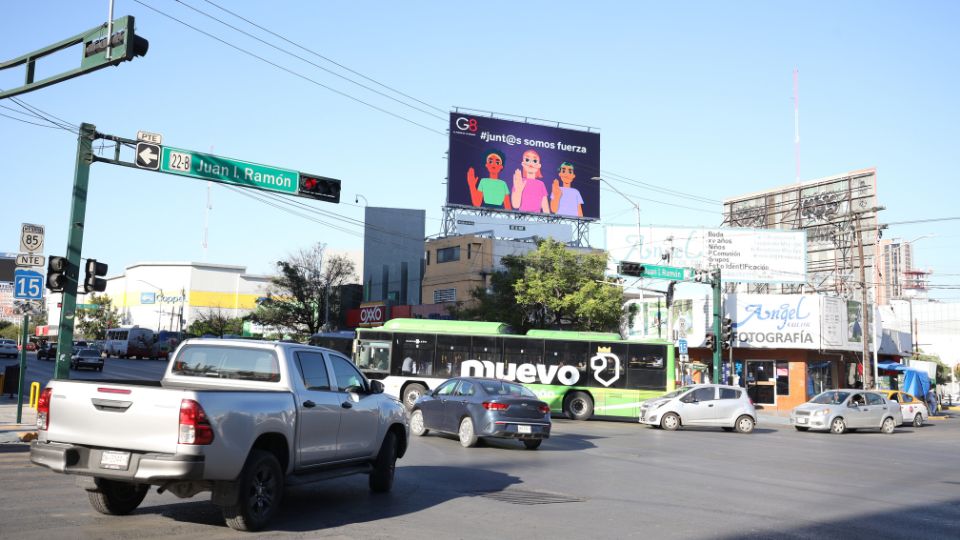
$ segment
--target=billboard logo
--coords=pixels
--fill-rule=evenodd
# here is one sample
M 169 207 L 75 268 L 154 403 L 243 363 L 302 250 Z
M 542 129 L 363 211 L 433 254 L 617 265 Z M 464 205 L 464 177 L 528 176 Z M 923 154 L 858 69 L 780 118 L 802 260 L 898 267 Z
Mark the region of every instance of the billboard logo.
M 455 124 L 458 129 L 465 131 L 476 132 L 478 128 L 477 125 L 477 120 L 473 118 L 460 117 L 456 119 Z

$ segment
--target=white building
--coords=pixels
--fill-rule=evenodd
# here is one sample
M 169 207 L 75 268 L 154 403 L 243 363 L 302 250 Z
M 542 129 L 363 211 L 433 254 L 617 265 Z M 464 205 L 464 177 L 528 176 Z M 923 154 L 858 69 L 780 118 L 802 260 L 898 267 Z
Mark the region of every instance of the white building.
M 107 278 L 107 288 L 104 294 L 108 295 L 119 312 L 122 326 L 139 326 L 159 331 L 185 329 L 202 314 L 218 313 L 227 318 L 241 317 L 255 309 L 258 299 L 267 295 L 271 276 L 246 274 L 246 267 L 238 266 L 190 262 L 143 262 L 127 267 L 122 275 Z M 48 319 L 51 324 L 50 334 L 55 334 L 60 315 L 61 294 L 50 294 L 47 299 Z M 87 295 L 78 295 L 77 305 L 87 304 Z

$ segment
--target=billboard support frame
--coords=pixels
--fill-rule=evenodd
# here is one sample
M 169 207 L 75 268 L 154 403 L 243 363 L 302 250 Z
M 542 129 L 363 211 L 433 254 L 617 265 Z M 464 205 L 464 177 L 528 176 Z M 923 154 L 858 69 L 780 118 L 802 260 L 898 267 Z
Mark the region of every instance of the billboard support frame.
M 544 223 L 569 224 L 573 226 L 574 232 L 573 240 L 568 244 L 574 247 L 589 247 L 589 224 L 594 222 L 580 218 L 574 218 L 545 214 L 507 213 L 507 212 L 477 208 L 470 208 L 459 206 L 446 205 L 442 207 L 443 216 L 440 237 L 458 236 L 457 220 L 465 216 L 486 216 L 503 217 L 512 216 L 526 220 Z

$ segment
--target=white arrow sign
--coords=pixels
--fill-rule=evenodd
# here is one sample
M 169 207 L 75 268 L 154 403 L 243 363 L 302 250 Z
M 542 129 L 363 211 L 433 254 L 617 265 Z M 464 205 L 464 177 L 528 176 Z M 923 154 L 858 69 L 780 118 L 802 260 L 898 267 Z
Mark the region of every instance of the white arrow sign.
M 147 165 L 151 165 L 154 160 L 156 160 L 159 156 L 155 153 L 151 147 L 147 146 L 144 150 L 140 152 L 139 156 Z

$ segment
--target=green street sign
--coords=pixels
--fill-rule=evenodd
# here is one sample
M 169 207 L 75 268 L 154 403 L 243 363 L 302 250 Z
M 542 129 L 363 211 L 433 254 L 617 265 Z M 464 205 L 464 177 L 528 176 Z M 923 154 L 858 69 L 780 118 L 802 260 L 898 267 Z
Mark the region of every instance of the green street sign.
M 682 280 L 686 279 L 687 269 L 680 267 L 663 266 L 647 264 L 643 264 L 643 277 L 674 280 Z
M 298 171 L 279 168 L 202 153 L 170 147 L 159 147 L 161 151 L 159 172 L 174 174 L 200 179 L 255 188 L 288 194 L 297 194 L 300 178 Z M 146 154 L 138 158 L 148 163 L 156 158 L 155 151 L 158 147 L 151 145 L 142 145 L 143 150 L 137 149 Z M 137 166 L 142 166 L 139 161 Z

